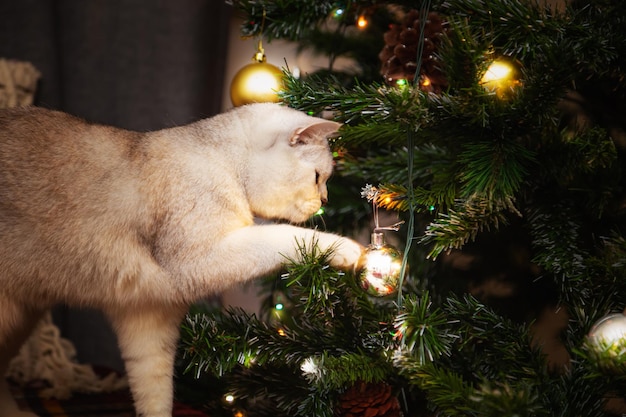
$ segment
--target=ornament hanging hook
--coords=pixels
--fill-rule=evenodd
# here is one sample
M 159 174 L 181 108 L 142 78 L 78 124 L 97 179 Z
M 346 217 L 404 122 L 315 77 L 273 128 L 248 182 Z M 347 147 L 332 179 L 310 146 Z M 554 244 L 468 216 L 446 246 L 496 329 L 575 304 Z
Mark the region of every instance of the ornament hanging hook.
M 263 38 L 266 18 L 266 10 L 264 7 L 263 9 L 261 25 L 258 37 L 257 46 L 257 50 L 253 57 L 254 61 L 261 63 L 266 62 L 266 58 L 263 46 L 263 41 L 262 43 Z
M 362 188 L 361 197 L 365 198 L 372 203 L 373 214 L 374 220 L 374 233 L 379 232 L 385 230 L 389 230 L 398 231 L 403 223 L 404 225 L 404 221 L 399 221 L 392 225 L 388 226 L 380 226 L 379 219 L 379 207 L 377 201 L 379 194 L 379 190 L 374 186 L 370 184 L 366 184 L 366 186 Z

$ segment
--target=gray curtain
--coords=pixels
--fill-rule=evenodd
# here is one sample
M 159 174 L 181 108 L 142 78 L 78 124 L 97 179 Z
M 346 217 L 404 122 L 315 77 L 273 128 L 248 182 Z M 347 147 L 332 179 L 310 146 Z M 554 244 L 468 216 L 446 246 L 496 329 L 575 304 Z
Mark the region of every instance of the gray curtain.
M 0 57 L 30 61 L 42 74 L 35 100 L 36 105 L 62 110 L 89 120 L 134 130 L 144 131 L 179 125 L 216 114 L 220 111 L 229 21 L 232 9 L 222 0 L 0 0 Z M 63 334 L 76 345 L 79 361 L 123 370 L 114 336 L 103 317 L 96 311 L 61 308 L 55 311 L 55 319 Z

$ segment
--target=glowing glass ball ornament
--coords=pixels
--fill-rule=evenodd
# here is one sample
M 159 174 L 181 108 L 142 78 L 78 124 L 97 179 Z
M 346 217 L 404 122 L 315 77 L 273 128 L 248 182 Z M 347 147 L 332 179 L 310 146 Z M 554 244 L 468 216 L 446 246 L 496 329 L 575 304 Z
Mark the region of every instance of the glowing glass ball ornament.
M 604 317 L 594 324 L 587 337 L 587 345 L 600 367 L 606 370 L 622 374 L 626 373 L 626 315 L 616 313 Z
M 500 58 L 495 60 L 491 63 L 482 77 L 480 83 L 488 92 L 495 93 L 498 98 L 503 99 L 509 98 L 517 87 L 521 85 L 520 76 L 520 72 L 517 64 L 512 60 L 505 58 Z
M 357 266 L 357 280 L 361 288 L 369 295 L 379 297 L 393 296 L 397 293 L 400 281 L 402 265 L 402 253 L 392 246 L 385 243 L 383 233 L 377 232 L 373 232 L 371 239 L 371 243 L 366 249 L 360 259 Z
M 235 75 L 231 83 L 230 90 L 231 103 L 236 107 L 247 104 L 259 102 L 279 102 L 278 92 L 283 88 L 282 71 L 277 67 L 266 62 L 266 58 L 263 48 L 259 42 L 258 52 L 253 56 L 253 62 L 240 69 Z

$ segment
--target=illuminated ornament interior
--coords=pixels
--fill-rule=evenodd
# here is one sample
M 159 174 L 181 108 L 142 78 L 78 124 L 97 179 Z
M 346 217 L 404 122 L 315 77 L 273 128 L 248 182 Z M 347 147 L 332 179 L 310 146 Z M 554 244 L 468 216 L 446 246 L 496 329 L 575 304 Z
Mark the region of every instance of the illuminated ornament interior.
M 245 66 L 238 71 L 231 82 L 230 91 L 231 102 L 235 107 L 247 104 L 259 102 L 279 102 L 278 92 L 282 89 L 282 81 L 283 73 L 279 68 L 266 62 L 266 57 L 260 41 L 259 40 L 258 49 L 253 58 L 253 62 Z
M 588 345 L 599 365 L 605 369 L 622 373 L 626 373 L 626 315 L 615 313 L 602 318 L 593 326 L 588 335 L 587 340 Z
M 503 58 L 495 60 L 491 63 L 482 77 L 480 83 L 488 92 L 495 93 L 498 98 L 503 99 L 509 98 L 517 87 L 521 85 L 519 69 L 513 61 Z

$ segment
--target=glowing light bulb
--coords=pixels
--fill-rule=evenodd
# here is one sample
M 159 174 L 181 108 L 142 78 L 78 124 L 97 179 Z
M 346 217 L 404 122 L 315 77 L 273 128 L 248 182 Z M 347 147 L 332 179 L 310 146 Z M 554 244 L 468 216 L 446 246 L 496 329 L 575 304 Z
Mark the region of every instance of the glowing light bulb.
M 481 78 L 480 84 L 488 91 L 496 94 L 497 98 L 505 99 L 509 97 L 514 90 L 514 88 L 521 85 L 521 81 L 519 79 L 519 72 L 516 66 L 510 60 L 502 58 L 493 61 Z
M 283 310 L 284 306 L 282 303 L 277 303 L 275 306 L 276 309 L 279 310 Z
M 396 80 L 396 85 L 399 87 L 404 87 L 408 86 L 408 81 L 405 79 L 400 79 Z
M 233 403 L 235 399 L 234 395 L 230 394 L 226 394 L 224 397 L 224 400 L 228 403 Z
M 357 21 L 357 27 L 361 29 L 364 29 L 366 26 L 367 28 L 368 23 L 367 19 L 364 17 L 366 16 L 360 15 Z
M 502 61 L 494 61 L 488 68 L 482 78 L 482 83 L 493 81 L 501 80 L 509 77 L 512 71 L 512 67 L 509 64 Z

